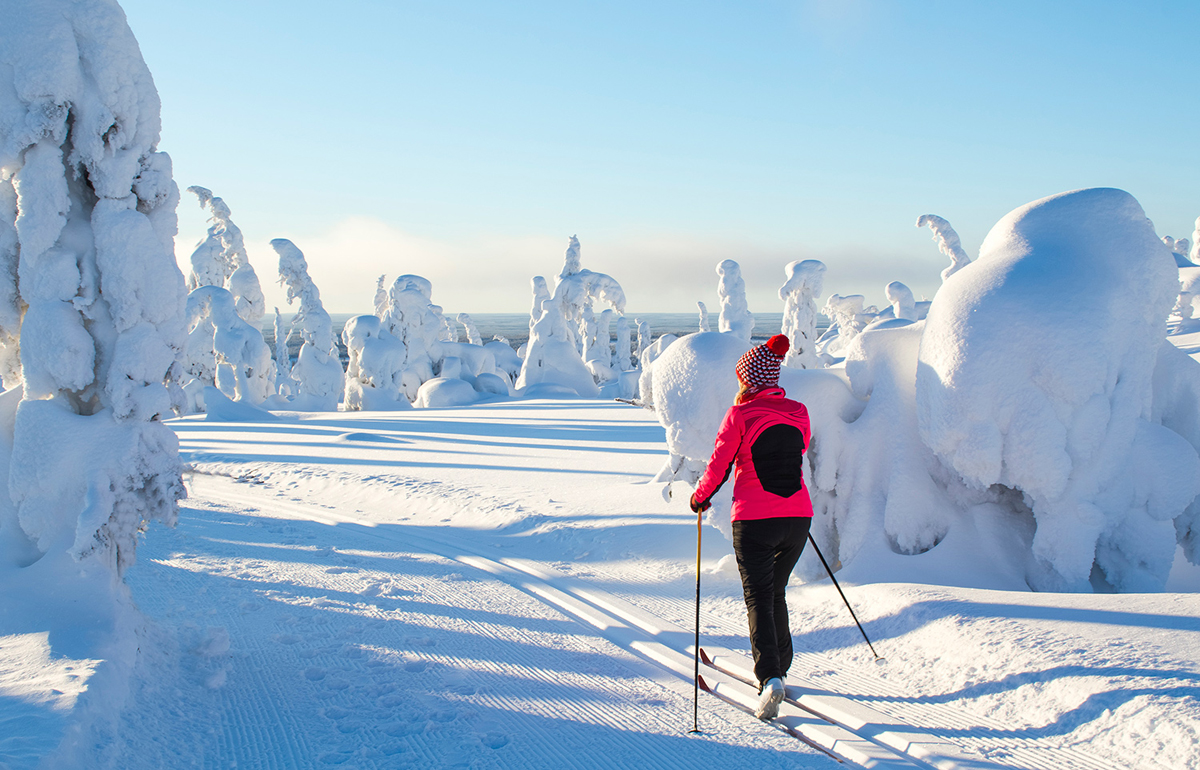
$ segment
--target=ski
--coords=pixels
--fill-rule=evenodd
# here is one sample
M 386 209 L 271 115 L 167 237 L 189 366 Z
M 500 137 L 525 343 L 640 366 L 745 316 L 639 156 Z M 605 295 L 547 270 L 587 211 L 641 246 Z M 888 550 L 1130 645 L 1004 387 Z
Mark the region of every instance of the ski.
M 934 767 L 949 770 L 996 770 L 1002 766 L 965 753 L 955 744 L 919 730 L 857 701 L 812 687 L 787 683 L 785 698 L 781 707 L 782 716 L 785 703 L 802 713 L 816 717 L 844 729 L 857 738 L 897 753 L 910 764 L 900 766 Z M 758 690 L 750 658 L 729 650 L 702 647 L 699 652 L 702 664 L 711 672 L 717 672 L 752 690 Z
M 841 762 L 846 762 L 875 770 L 911 770 L 915 767 L 927 768 L 923 763 L 915 762 L 899 753 L 822 718 L 814 720 L 813 715 L 785 702 L 780 704 L 779 715 L 769 723 L 793 737 Z M 757 688 L 712 666 L 705 662 L 706 671 L 697 678 L 700 689 L 753 716 L 758 699 Z

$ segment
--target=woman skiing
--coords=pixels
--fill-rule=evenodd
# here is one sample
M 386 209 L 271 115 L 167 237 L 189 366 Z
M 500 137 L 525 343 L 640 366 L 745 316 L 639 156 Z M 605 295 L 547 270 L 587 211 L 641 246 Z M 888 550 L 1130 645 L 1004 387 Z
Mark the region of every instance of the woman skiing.
M 801 462 L 811 436 L 808 412 L 804 404 L 788 399 L 778 383 L 781 363 L 790 346 L 787 336 L 777 335 L 743 355 L 734 368 L 741 387 L 734 404 L 725 414 L 706 470 L 690 500 L 691 509 L 699 514 L 711 507 L 711 499 L 733 471 L 734 479 L 732 516 L 733 546 L 744 590 L 755 675 L 759 683 L 760 700 L 755 714 L 762 720 L 774 719 L 785 693 L 783 680 L 792 662 L 793 651 L 785 593 L 786 586 L 805 544 L 814 511 L 803 478 Z

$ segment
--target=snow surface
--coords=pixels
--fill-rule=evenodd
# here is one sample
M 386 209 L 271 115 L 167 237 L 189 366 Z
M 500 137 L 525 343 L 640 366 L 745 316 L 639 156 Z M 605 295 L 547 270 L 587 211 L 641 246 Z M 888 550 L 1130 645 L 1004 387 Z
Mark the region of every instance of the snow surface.
M 680 629 L 663 640 L 686 651 L 694 611 L 696 526 L 683 493 L 666 503 L 650 479 L 662 462 L 665 434 L 648 411 L 617 404 L 574 400 L 510 403 L 399 413 L 293 414 L 273 423 L 228 423 L 193 416 L 172 422 L 190 467 L 188 500 L 177 529 L 152 528 L 126 580 L 141 615 L 136 632 L 102 611 L 113 604 L 39 589 L 38 579 L 66 572 L 6 569 L 0 605 L 0 714 L 18 728 L 0 740 L 0 761 L 23 768 L 50 752 L 62 767 L 346 767 L 834 767 L 843 765 L 702 692 L 699 736 L 689 737 L 692 690 L 687 677 L 669 674 L 613 635 L 580 621 L 552 601 L 564 590 L 607 592 Z M 844 568 L 840 580 L 887 666 L 875 666 L 837 594 L 827 580 L 793 581 L 788 593 L 798 657 L 792 673 L 831 692 L 850 694 L 964 747 L 985 767 L 1083 768 L 1183 768 L 1200 763 L 1200 703 L 1193 684 L 1200 673 L 1200 597 L 1192 594 L 1055 594 L 1003 589 L 1012 576 L 991 573 L 978 554 L 938 548 L 921 555 L 889 557 Z M 702 643 L 746 650 L 744 609 L 727 539 L 704 529 Z M 483 568 L 475 553 L 512 564 L 524 560 L 569 582 L 507 581 Z M 46 612 L 65 601 L 100 615 L 89 625 L 67 611 Z M 141 653 L 122 663 L 113 639 L 140 640 Z M 115 671 L 131 674 L 124 691 Z

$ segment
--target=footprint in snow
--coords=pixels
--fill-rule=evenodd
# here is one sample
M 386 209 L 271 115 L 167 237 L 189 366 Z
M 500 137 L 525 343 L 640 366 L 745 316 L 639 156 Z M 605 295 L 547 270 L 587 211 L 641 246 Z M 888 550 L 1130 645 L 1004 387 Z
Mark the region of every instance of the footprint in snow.
M 488 732 L 479 736 L 480 743 L 494 750 L 499 749 L 507 745 L 510 741 L 509 737 L 503 733 L 495 732 Z
M 319 681 L 325 678 L 327 674 L 326 669 L 318 667 L 309 667 L 304 672 L 305 678 L 310 681 Z
M 294 634 L 279 634 L 274 637 L 275 641 L 281 644 L 288 645 L 296 644 L 301 641 L 301 637 Z
M 428 667 L 428 662 L 423 660 L 413 660 L 405 663 L 403 667 L 405 671 L 412 673 L 419 673 L 425 671 Z
M 327 718 L 333 720 L 340 720 L 350 715 L 351 712 L 346 709 L 334 706 L 322 710 L 321 714 Z
M 333 568 L 326 569 L 324 573 L 333 575 L 357 572 L 358 570 L 355 568 L 343 567 L 331 567 Z

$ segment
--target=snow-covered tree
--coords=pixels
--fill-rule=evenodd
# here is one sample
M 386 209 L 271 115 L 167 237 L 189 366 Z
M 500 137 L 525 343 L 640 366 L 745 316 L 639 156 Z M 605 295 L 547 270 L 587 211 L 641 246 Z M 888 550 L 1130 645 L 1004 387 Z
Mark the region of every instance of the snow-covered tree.
M 577 274 L 582 270 L 581 261 L 581 247 L 576 234 L 570 237 L 568 247 L 564 256 L 564 265 L 557 278 L 556 285 L 566 279 Z
M 546 279 L 542 276 L 534 276 L 531 280 L 533 297 L 529 325 L 530 331 L 541 318 L 545 302 L 549 300 L 551 296 Z
M 865 327 L 864 309 L 865 297 L 861 295 L 851 295 L 843 296 L 835 294 L 829 297 L 822 311 L 831 320 L 831 324 L 836 326 L 844 342 L 848 342 Z
M 962 247 L 959 236 L 947 220 L 939 216 L 928 214 L 919 216 L 915 226 L 919 228 L 928 226 L 933 233 L 933 238 L 937 243 L 939 251 L 951 259 L 951 265 L 941 272 L 943 282 L 971 262 L 970 258 Z
M 1189 260 L 1195 264 L 1200 265 L 1200 217 L 1198 217 L 1194 224 L 1194 231 L 1192 237 L 1192 244 L 1189 253 Z
M 786 281 L 779 291 L 779 296 L 784 302 L 782 333 L 789 338 L 791 344 L 784 365 L 808 369 L 817 368 L 820 362 L 816 354 L 816 327 L 818 311 L 816 301 L 822 290 L 826 266 L 817 259 L 790 262 L 785 268 Z
M 707 307 L 703 301 L 698 301 L 697 304 L 699 312 L 698 331 L 703 332 L 709 332 L 711 329 Z
M 643 353 L 649 348 L 652 343 L 652 335 L 651 328 L 648 322 L 640 318 L 635 318 L 635 322 L 637 331 L 637 348 L 635 354 L 635 358 L 640 362 Z
M 235 298 L 228 290 L 215 286 L 202 286 L 191 292 L 187 299 L 187 323 L 190 330 L 205 321 L 214 328 L 213 349 L 215 371 L 214 384 L 225 396 L 234 401 L 245 401 L 257 406 L 275 393 L 276 369 L 260 329 L 249 324 L 239 314 Z
M 914 321 L 918 320 L 918 313 L 915 298 L 911 290 L 904 284 L 894 280 L 885 287 L 885 294 L 892 308 L 894 317 L 898 319 Z
M 386 274 L 378 276 L 373 305 L 376 317 L 382 319 L 389 306 L 389 300 L 388 291 L 386 285 Z
M 308 411 L 335 411 L 344 389 L 344 374 L 340 361 L 336 338 L 333 333 L 331 318 L 321 302 L 319 290 L 308 273 L 308 266 L 303 254 L 290 240 L 273 239 L 270 244 L 279 256 L 280 282 L 286 286 L 288 304 L 299 298 L 299 308 L 292 322 L 293 327 L 299 327 L 303 344 L 291 372 L 297 391 L 292 408 Z
M 598 385 L 602 385 L 615 379 L 619 376 L 620 370 L 614 371 L 612 364 L 611 333 L 611 326 L 613 314 L 612 309 L 606 309 L 588 326 L 594 330 L 588 344 L 585 356 L 585 363 Z
M 19 529 L 42 552 L 66 541 L 74 558 L 97 557 L 119 574 L 133 562 L 137 537 L 151 519 L 173 524 L 184 491 L 176 436 L 161 421 L 172 414 L 172 398 L 165 381 L 184 347 L 185 284 L 172 252 L 179 196 L 168 155 L 158 152 L 161 102 L 120 6 L 110 0 L 7 0 L 0 9 L 0 205 L 0 342 L 6 347 L 0 374 L 15 380 L 11 356 L 20 345 L 24 396 L 16 411 L 15 424 L 3 426 L 13 442 L 7 482 Z M 18 339 L 16 318 L 24 307 Z
M 230 209 L 221 198 L 213 196 L 211 190 L 198 186 L 189 186 L 188 191 L 196 195 L 202 207 L 210 212 L 210 225 L 206 238 L 197 249 L 197 253 L 205 249 L 208 265 L 197 265 L 197 254 L 193 253 L 193 275 L 189 278 L 188 289 L 192 290 L 205 285 L 223 286 L 229 290 L 235 299 L 238 314 L 257 329 L 265 313 L 265 300 L 258 277 L 250 263 L 240 228 L 232 222 Z M 221 281 L 201 280 L 215 277 L 217 262 L 223 274 Z M 204 270 L 203 276 L 196 271 L 198 267 Z M 211 252 L 219 246 L 219 250 L 214 256 Z
M 741 276 L 739 264 L 732 260 L 725 260 L 717 265 L 716 270 L 719 277 L 718 292 L 721 308 L 719 327 L 721 332 L 731 333 L 746 341 L 751 339 L 755 322 L 753 315 L 748 308 L 745 283 Z
M 526 349 L 526 353 L 516 387 L 522 389 L 545 383 L 566 387 L 585 397 L 595 397 L 600 395 L 592 374 L 578 354 L 572 334 L 560 305 L 561 299 L 554 297 L 544 303 L 542 316 L 532 330 Z
M 376 315 L 362 315 L 350 319 L 343 329 L 342 338 L 348 352 L 344 405 L 347 410 L 389 410 L 409 408 L 411 404 L 403 392 L 403 375 L 405 368 L 406 350 L 403 344 L 386 330 Z
M 631 335 L 628 317 L 619 314 L 616 324 L 616 338 L 615 352 L 613 364 L 615 368 L 622 372 L 631 370 L 633 367 L 630 362 L 631 342 Z
M 572 235 L 564 260 L 564 267 L 557 278 L 553 296 L 577 342 L 578 352 L 582 356 L 589 335 L 586 328 L 587 314 L 591 312 L 595 301 L 603 301 L 619 313 L 624 313 L 626 299 L 623 290 L 618 282 L 607 274 L 594 272 L 581 267 L 580 246 L 578 238 Z
M 404 344 L 407 352 L 405 361 L 404 390 L 410 401 L 415 399 L 421 384 L 435 378 L 435 364 L 439 364 L 443 358 L 441 337 L 444 331 L 444 317 L 441 313 L 441 308 L 432 303 L 432 283 L 420 276 L 407 274 L 397 277 L 389 291 L 389 305 L 382 318 L 384 328 Z
M 276 367 L 276 386 L 278 394 L 286 399 L 294 394 L 293 382 L 291 378 L 291 365 L 288 343 L 292 330 L 290 324 L 285 328 L 282 316 L 278 307 L 274 307 L 274 344 Z
M 463 325 L 465 335 L 469 344 L 476 345 L 483 345 L 482 340 L 478 329 L 470 315 L 466 313 L 459 313 L 456 320 Z

